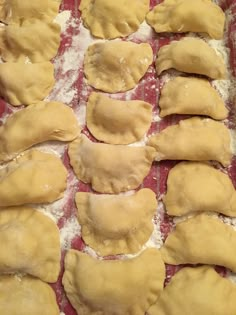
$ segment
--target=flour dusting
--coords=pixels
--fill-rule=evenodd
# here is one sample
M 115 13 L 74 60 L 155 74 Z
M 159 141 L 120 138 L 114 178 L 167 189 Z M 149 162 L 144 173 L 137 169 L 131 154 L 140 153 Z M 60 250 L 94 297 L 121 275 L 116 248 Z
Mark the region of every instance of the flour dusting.
M 61 28 L 61 33 L 64 33 L 69 25 L 69 21 L 71 17 L 71 11 L 67 10 L 60 12 L 54 20 L 54 22 L 59 24 Z
M 72 240 L 77 236 L 79 236 L 81 232 L 81 227 L 76 217 L 72 217 L 67 220 L 64 226 L 60 231 L 60 237 L 61 247 L 64 249 L 70 249 Z

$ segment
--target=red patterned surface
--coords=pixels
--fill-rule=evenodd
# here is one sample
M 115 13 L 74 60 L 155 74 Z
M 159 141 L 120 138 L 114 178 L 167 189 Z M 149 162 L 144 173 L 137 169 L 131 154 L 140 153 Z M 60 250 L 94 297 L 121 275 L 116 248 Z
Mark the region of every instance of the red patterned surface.
M 149 71 L 140 83 L 136 91 L 132 96 L 132 99 L 141 99 L 153 104 L 153 114 L 158 113 L 158 102 L 160 90 L 163 85 L 162 79 L 157 77 L 153 63 Z M 157 193 L 158 199 L 165 192 L 167 176 L 170 169 L 176 162 L 166 161 L 154 164 L 149 174 L 141 187 L 148 187 Z M 66 51 L 67 47 L 71 45 L 72 35 L 79 35 L 79 26 L 81 22 L 79 18 L 79 12 L 78 10 L 79 0 L 64 0 L 60 10 L 71 10 L 76 22 L 74 26 L 69 28 L 66 34 L 62 36 L 62 40 L 58 55 L 61 56 Z M 233 74 L 236 76 L 236 0 L 226 0 L 221 2 L 224 10 L 231 8 L 234 15 L 229 27 L 229 31 L 226 35 L 231 52 L 230 59 Z M 91 191 L 90 187 L 80 182 L 75 184 L 70 184 L 70 197 L 68 202 L 64 208 L 64 217 L 58 221 L 59 228 L 62 228 L 70 216 L 75 214 L 76 210 L 74 200 L 74 196 L 77 191 Z M 62 264 L 62 271 L 58 282 L 53 287 L 55 290 L 60 308 L 66 315 L 77 315 L 66 298 L 61 284 L 61 280 L 63 271 L 63 262 Z M 73 100 L 72 105 L 74 109 L 78 107 L 79 101 L 86 100 L 88 96 L 81 93 L 85 88 L 85 84 L 83 80 L 83 69 L 78 69 L 78 78 L 74 87 L 79 91 L 77 95 Z M 179 118 L 172 116 L 164 119 L 157 123 L 153 123 L 149 133 L 158 132 L 167 126 L 175 123 Z M 164 214 L 161 219 L 161 231 L 164 240 L 172 227 L 172 218 Z M 155 55 L 160 47 L 169 42 L 168 37 L 161 37 L 154 35 L 150 41 Z M 229 124 L 230 128 L 235 128 L 235 120 L 236 110 L 232 103 L 227 105 L 231 108 L 229 119 Z M 63 158 L 65 164 L 69 172 L 69 183 L 74 183 L 74 175 L 70 167 L 67 153 Z M 0 101 L 0 114 L 2 117 L 7 114 L 11 113 L 12 109 L 2 101 Z M 81 238 L 77 237 L 72 242 L 72 248 L 80 250 L 83 250 L 84 244 Z M 236 158 L 228 170 L 231 177 L 236 186 Z M 167 281 L 169 281 L 174 273 L 180 268 L 167 265 Z M 56 79 L 63 78 L 67 80 L 71 73 L 62 74 L 62 69 L 56 70 Z M 151 7 L 162 1 L 155 0 L 151 0 Z M 149 89 L 155 84 L 156 89 Z M 65 255 L 63 251 L 62 258 L 62 263 Z M 83 131 L 88 135 L 88 129 Z M 173 38 L 178 38 L 181 36 L 177 36 Z

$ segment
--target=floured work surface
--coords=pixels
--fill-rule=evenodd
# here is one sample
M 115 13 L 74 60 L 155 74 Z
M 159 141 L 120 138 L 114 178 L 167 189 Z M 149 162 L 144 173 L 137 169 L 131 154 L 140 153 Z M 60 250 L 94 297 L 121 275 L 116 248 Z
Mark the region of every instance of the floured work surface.
M 68 105 L 72 105 L 80 124 L 83 128 L 83 133 L 95 142 L 85 126 L 86 102 L 92 90 L 87 84 L 83 72 L 83 58 L 88 46 L 97 40 L 91 37 L 89 32 L 83 25 L 80 19 L 79 0 L 63 0 L 61 6 L 61 12 L 56 19 L 62 29 L 62 40 L 58 55 L 53 62 L 55 67 L 56 83 L 50 95 L 46 100 L 63 102 Z M 59 155 L 62 159 L 69 172 L 68 185 L 64 198 L 49 205 L 36 206 L 55 220 L 60 228 L 62 252 L 63 259 L 66 251 L 71 248 L 84 251 L 96 257 L 95 252 L 84 244 L 81 238 L 81 230 L 76 218 L 77 210 L 74 202 L 75 192 L 91 192 L 91 187 L 77 180 L 70 166 L 67 151 L 67 146 L 63 144 L 49 143 L 35 146 L 39 149 Z M 144 77 L 134 89 L 125 93 L 113 94 L 113 98 L 121 100 L 142 100 L 153 105 L 153 120 L 148 135 L 159 132 L 168 126 L 173 125 L 186 116 L 171 115 L 161 119 L 157 105 L 162 87 L 171 77 L 179 75 L 174 70 L 157 77 L 154 62 Z M 176 163 L 175 161 L 164 161 L 153 164 L 150 172 L 141 187 L 150 188 L 157 194 L 158 202 L 158 212 L 154 219 L 154 231 L 146 246 L 159 248 L 177 222 L 166 214 L 163 207 L 162 198 L 166 191 L 166 184 L 168 172 Z M 225 35 L 224 40 L 220 41 L 207 39 L 208 43 L 215 49 L 218 54 L 222 54 L 224 58 L 228 63 L 232 75 L 236 76 L 236 48 L 233 44 L 234 38 L 232 34 L 236 32 L 236 0 L 221 0 L 222 7 L 225 11 L 227 16 Z M 182 35 L 171 35 L 166 36 L 154 34 L 150 26 L 144 22 L 136 33 L 132 34 L 125 40 L 131 40 L 136 43 L 151 43 L 155 57 L 160 47 L 175 39 L 180 39 Z M 233 108 L 233 76 L 230 80 L 223 80 L 213 81 L 213 85 L 218 91 L 230 109 L 229 116 L 225 123 L 232 131 L 234 149 L 236 153 L 236 137 L 235 108 Z M 65 296 L 60 277 L 58 282 L 52 286 L 56 293 L 61 315 L 75 315 L 76 313 Z M 6 116 L 17 110 L 1 100 L 0 107 L 1 121 L 4 122 Z M 235 186 L 236 184 L 236 159 L 234 158 L 227 170 Z M 167 282 L 180 267 L 167 266 Z M 226 218 L 222 216 L 223 221 L 236 226 L 235 219 Z M 151 8 L 162 1 L 156 0 L 151 0 Z M 144 145 L 144 138 L 138 145 Z M 225 275 L 225 271 L 222 267 L 221 272 Z M 231 50 L 225 48 L 225 45 L 229 46 Z

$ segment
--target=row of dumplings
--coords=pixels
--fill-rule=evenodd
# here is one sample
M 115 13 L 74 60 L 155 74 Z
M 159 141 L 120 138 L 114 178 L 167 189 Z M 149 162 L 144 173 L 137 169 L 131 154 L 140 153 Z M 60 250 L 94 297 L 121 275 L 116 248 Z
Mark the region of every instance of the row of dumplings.
M 214 119 L 195 117 L 185 120 L 149 138 L 146 147 L 130 147 L 124 145 L 140 140 L 150 127 L 151 107 L 146 103 L 139 101 L 124 102 L 111 99 L 99 93 L 91 93 L 87 105 L 87 127 L 95 138 L 106 143 L 93 143 L 84 134 L 69 145 L 70 162 L 78 178 L 86 183 L 90 183 L 94 190 L 107 195 L 98 195 L 80 192 L 76 194 L 76 202 L 78 210 L 78 219 L 82 227 L 82 236 L 85 242 L 101 255 L 111 255 L 137 253 L 149 238 L 153 231 L 152 219 L 157 209 L 156 195 L 149 189 L 141 189 L 131 196 L 110 195 L 138 188 L 149 171 L 154 160 L 190 160 L 178 164 L 170 171 L 167 184 L 167 192 L 163 199 L 168 215 L 179 216 L 190 214 L 194 216 L 181 223 L 170 233 L 161 249 L 146 249 L 136 258 L 120 260 L 101 260 L 95 259 L 86 254 L 73 250 L 68 251 L 65 260 L 65 270 L 63 281 L 67 296 L 79 314 L 114 314 L 114 304 L 116 314 L 143 315 L 146 311 L 151 315 L 166 315 L 210 313 L 219 314 L 231 314 L 235 308 L 235 286 L 215 272 L 213 268 L 207 266 L 184 269 L 178 272 L 169 285 L 163 290 L 165 275 L 164 263 L 175 265 L 188 264 L 221 265 L 235 272 L 236 260 L 233 254 L 236 237 L 236 231 L 218 218 L 215 212 L 235 217 L 235 190 L 229 176 L 205 161 L 216 160 L 224 166 L 230 165 L 232 157 L 230 132 L 222 122 L 214 121 L 226 119 L 228 111 L 221 98 L 206 79 L 182 76 L 169 81 L 162 90 L 160 105 L 162 117 L 171 114 L 185 114 L 209 116 Z M 105 92 L 114 93 L 128 90 L 135 86 L 147 70 L 152 61 L 151 51 L 147 44 L 138 44 L 115 41 L 95 44 L 89 47 L 85 56 L 84 71 L 90 85 Z M 192 74 L 200 74 L 213 79 L 224 79 L 226 75 L 226 68 L 222 59 L 202 39 L 186 38 L 160 49 L 156 64 L 158 74 L 170 68 Z M 224 15 L 218 7 L 209 1 L 170 1 L 166 0 L 149 14 L 150 20 L 155 14 L 164 25 L 161 31 L 201 31 L 205 31 L 208 25 L 209 34 L 216 38 L 223 37 Z M 95 36 L 113 38 L 110 32 L 120 29 L 125 30 L 114 17 L 114 26 L 109 20 L 106 25 L 107 13 L 118 12 L 120 3 L 114 4 L 108 1 L 91 2 L 87 0 L 81 2 L 82 17 L 85 25 Z M 216 34 L 211 30 L 221 17 L 222 30 Z M 178 20 L 187 14 L 189 25 L 179 27 Z M 215 22 L 205 19 L 212 14 Z M 128 10 L 127 17 L 135 11 Z M 139 6 L 131 1 L 130 5 Z M 194 28 L 185 29 L 190 25 Z M 176 19 L 169 19 L 173 15 Z

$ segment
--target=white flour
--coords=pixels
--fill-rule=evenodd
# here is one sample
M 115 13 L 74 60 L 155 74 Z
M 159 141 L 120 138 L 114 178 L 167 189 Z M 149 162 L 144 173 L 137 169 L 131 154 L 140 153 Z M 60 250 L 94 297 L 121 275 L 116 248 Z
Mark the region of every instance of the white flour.
M 64 249 L 70 249 L 71 247 L 71 243 L 75 236 L 79 236 L 81 232 L 81 228 L 76 217 L 71 217 L 73 218 L 68 219 L 65 224 L 63 228 L 60 231 L 60 235 L 61 247 Z

